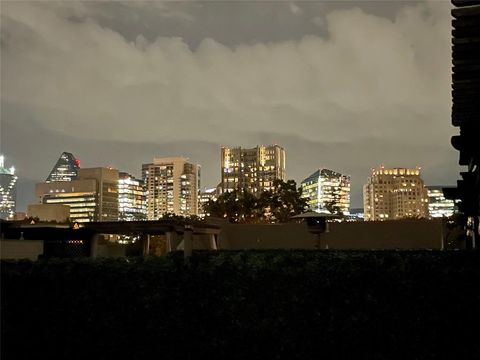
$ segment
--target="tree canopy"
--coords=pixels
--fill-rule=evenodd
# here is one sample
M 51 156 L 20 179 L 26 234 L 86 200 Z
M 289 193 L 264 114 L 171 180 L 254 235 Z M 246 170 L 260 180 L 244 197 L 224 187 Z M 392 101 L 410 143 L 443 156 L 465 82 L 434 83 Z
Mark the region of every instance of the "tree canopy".
M 291 216 L 303 213 L 307 208 L 307 199 L 301 197 L 301 189 L 296 187 L 296 182 L 293 180 L 283 181 L 278 179 L 273 181 L 273 189 L 271 190 L 262 192 L 259 196 L 255 196 L 246 189 L 240 189 L 220 195 L 216 201 L 210 200 L 204 207 L 205 212 L 211 216 L 222 217 L 233 223 L 272 223 L 287 222 Z

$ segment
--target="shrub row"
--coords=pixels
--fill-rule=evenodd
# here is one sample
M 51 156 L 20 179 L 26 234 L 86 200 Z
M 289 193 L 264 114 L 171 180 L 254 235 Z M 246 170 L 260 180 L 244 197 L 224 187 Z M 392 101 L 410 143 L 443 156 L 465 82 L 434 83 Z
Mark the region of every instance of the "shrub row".
M 148 356 L 169 359 L 217 358 L 230 359 L 272 359 L 349 358 L 392 359 L 480 358 L 477 330 L 480 317 L 480 252 L 386 251 L 365 252 L 351 251 L 246 251 L 242 252 L 196 252 L 186 264 L 180 252 L 161 258 L 87 259 L 1 262 L 2 308 L 2 359 L 18 359 L 26 357 L 75 359 L 96 358 L 112 359 L 116 357 L 145 360 Z

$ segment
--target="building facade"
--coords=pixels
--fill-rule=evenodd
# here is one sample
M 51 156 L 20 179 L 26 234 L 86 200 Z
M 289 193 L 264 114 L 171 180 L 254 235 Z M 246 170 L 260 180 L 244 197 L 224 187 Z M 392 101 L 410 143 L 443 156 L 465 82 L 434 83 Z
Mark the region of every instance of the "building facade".
M 204 207 L 210 200 L 215 201 L 217 200 L 220 193 L 221 188 L 219 187 L 215 187 L 213 188 L 206 188 L 199 192 L 198 199 L 199 208 L 198 211 L 198 216 L 202 217 L 202 218 L 206 216 L 207 215 L 204 209 Z
M 118 193 L 119 199 L 118 201 L 119 205 L 119 220 L 124 221 L 139 221 L 147 219 L 146 212 L 146 198 L 143 180 L 137 179 L 128 173 L 120 172 L 119 177 Z
M 323 212 L 327 211 L 330 212 L 341 213 L 345 215 L 349 215 L 350 201 L 350 177 L 346 175 L 327 169 L 322 168 L 318 170 L 301 182 L 302 194 L 302 198 L 306 198 L 311 211 Z
M 275 179 L 286 180 L 286 174 L 285 170 L 286 162 L 286 157 L 285 150 L 281 147 L 277 145 L 266 146 L 262 145 L 254 148 L 247 149 L 239 147 L 230 148 L 226 147 L 221 147 L 221 183 L 222 193 L 232 191 L 236 189 L 245 189 L 256 195 L 269 190 L 273 189 L 273 183 Z
M 78 170 L 78 175 L 76 180 L 66 181 L 46 182 L 36 184 L 36 190 L 37 203 L 50 204 L 61 204 L 70 206 L 70 220 L 78 222 L 105 221 L 117 221 L 119 216 L 118 193 L 118 184 L 119 174 L 118 170 L 107 168 L 85 168 Z
M 29 204 L 27 213 L 29 217 L 37 218 L 41 221 L 54 221 L 58 223 L 64 223 L 68 221 L 70 217 L 70 206 L 58 203 L 47 203 L 45 204 Z
M 146 191 L 146 198 L 147 220 L 156 220 L 168 213 L 183 216 L 198 215 L 198 191 L 200 187 L 200 165 L 189 163 L 187 158 L 175 157 L 169 158 L 155 158 L 152 163 L 142 165 L 142 178 L 144 182 Z
M 428 218 L 428 197 L 427 190 L 421 177 L 420 168 L 411 169 L 405 168 L 385 168 L 383 166 L 373 169 L 369 178 L 363 189 L 364 205 L 364 217 L 366 221 L 379 220 L 393 220 L 405 218 Z
M 4 161 L 5 159 L 3 155 L 0 155 L 0 219 L 13 220 L 16 210 L 16 189 L 18 177 L 15 174 L 15 167 L 6 168 Z
M 48 176 L 45 182 L 67 181 L 71 181 L 77 179 L 78 171 L 80 167 L 80 161 L 75 158 L 73 154 L 67 152 L 63 152 Z
M 455 201 L 450 199 L 446 199 L 444 193 L 444 188 L 448 188 L 450 187 L 434 186 L 428 186 L 427 189 L 428 193 L 429 205 L 428 204 L 429 212 L 429 216 L 432 218 L 436 218 L 449 217 L 453 215 L 455 211 L 456 207 Z

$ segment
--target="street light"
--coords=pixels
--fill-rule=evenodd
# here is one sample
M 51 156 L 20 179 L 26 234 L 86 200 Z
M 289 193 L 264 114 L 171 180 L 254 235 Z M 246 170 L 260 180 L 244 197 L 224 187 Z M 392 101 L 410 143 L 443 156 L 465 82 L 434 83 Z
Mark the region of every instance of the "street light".
M 328 232 L 328 228 L 327 219 L 341 218 L 341 216 L 336 214 L 324 213 L 320 213 L 312 211 L 290 217 L 293 219 L 303 219 L 307 226 L 309 232 L 317 236 L 317 243 L 315 247 L 318 249 L 328 249 L 328 244 L 326 243 L 322 247 L 321 240 L 321 233 Z

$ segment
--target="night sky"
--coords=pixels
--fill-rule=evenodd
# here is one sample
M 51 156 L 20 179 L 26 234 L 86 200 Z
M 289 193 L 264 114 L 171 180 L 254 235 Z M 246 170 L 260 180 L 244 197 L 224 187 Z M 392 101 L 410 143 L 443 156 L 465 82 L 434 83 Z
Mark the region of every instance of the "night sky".
M 362 207 L 362 187 L 373 166 L 421 167 L 427 185 L 453 185 L 458 175 L 458 153 L 450 146 L 450 137 L 459 131 L 450 124 L 451 44 L 450 3 L 445 1 L 419 2 L 252 2 L 248 1 L 134 2 L 15 2 L 1 1 L 1 105 L 0 150 L 7 158 L 7 165 L 16 165 L 19 178 L 17 210 L 21 211 L 34 201 L 34 183 L 45 180 L 62 151 L 73 152 L 81 161 L 82 167 L 111 166 L 139 176 L 142 163 L 150 162 L 153 157 L 184 156 L 202 165 L 202 187 L 215 186 L 220 180 L 220 146 L 250 146 L 275 143 L 285 147 L 287 155 L 287 176 L 299 182 L 322 166 L 352 176 L 352 207 Z

